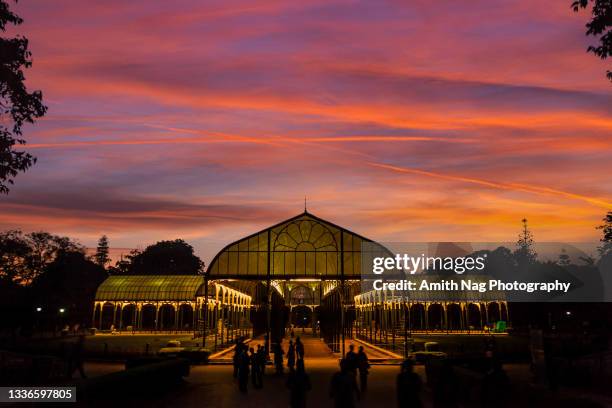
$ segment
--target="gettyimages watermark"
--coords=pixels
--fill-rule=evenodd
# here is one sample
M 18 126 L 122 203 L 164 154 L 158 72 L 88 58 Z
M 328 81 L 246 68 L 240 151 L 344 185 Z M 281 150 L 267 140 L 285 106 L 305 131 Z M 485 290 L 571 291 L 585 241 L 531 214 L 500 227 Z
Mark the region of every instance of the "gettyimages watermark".
M 526 302 L 612 302 L 612 255 L 599 256 L 596 243 L 568 243 L 548 242 L 519 247 L 515 243 L 501 242 L 474 243 L 456 242 L 412 243 L 387 243 L 363 242 L 361 248 L 361 292 L 388 299 L 411 301 L 461 302 L 470 301 L 478 302 L 495 301 Z

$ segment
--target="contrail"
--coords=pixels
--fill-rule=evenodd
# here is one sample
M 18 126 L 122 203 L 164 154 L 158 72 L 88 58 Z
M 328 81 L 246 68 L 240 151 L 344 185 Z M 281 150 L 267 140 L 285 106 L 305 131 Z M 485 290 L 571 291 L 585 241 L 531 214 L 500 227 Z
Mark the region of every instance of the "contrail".
M 371 166 L 390 170 L 401 173 L 414 174 L 448 180 L 457 181 L 474 184 L 497 189 L 526 192 L 543 195 L 549 195 L 558 196 L 566 198 L 584 201 L 590 204 L 608 209 L 612 207 L 612 202 L 601 199 L 573 193 L 546 187 L 536 186 L 517 183 L 511 183 L 497 182 L 474 178 L 453 175 L 428 171 L 412 168 L 408 168 L 373 162 L 366 163 Z

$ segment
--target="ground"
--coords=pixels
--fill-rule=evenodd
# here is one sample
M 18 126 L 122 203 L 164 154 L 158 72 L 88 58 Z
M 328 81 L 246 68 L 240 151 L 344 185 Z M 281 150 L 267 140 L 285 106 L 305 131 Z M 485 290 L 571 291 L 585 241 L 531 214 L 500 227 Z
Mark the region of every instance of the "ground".
M 179 385 L 166 388 L 147 388 L 144 393 L 134 394 L 113 404 L 121 406 L 127 405 L 157 407 L 177 406 L 182 407 L 288 407 L 289 393 L 286 387 L 286 376 L 277 377 L 272 372 L 272 366 L 268 368 L 263 390 L 256 390 L 250 387 L 247 395 L 240 394 L 232 375 L 231 352 L 216 359 L 216 364 L 192 366 L 190 375 Z M 510 364 L 505 364 L 504 369 L 510 378 L 510 385 L 500 398 L 511 406 L 599 407 L 612 406 L 612 392 L 605 393 L 600 390 L 563 389 L 556 393 L 552 393 L 544 387 L 532 386 L 529 365 L 525 360 Z M 98 352 L 86 362 L 85 369 L 90 378 L 122 370 L 124 366 L 121 356 L 130 352 L 141 353 L 148 343 L 151 355 L 170 340 L 180 340 L 183 344 L 190 345 L 202 341 L 187 335 L 163 334 L 145 334 L 141 335 L 98 335 L 87 338 L 85 349 Z M 333 406 L 329 394 L 329 385 L 331 377 L 338 369 L 339 354 L 335 354 L 319 339 L 305 332 L 302 336 L 306 352 L 306 369 L 312 381 L 312 390 L 308 395 L 308 406 L 319 408 Z M 357 407 L 395 407 L 395 379 L 399 369 L 399 358 L 384 358 L 386 351 L 365 345 L 371 359 L 383 364 L 373 364 L 369 375 L 369 388 Z M 24 348 L 29 348 L 31 352 L 51 352 L 59 348 L 61 342 L 74 341 L 74 338 L 40 339 L 18 343 Z M 443 336 L 437 339 L 438 343 L 462 344 L 461 348 L 466 351 L 479 347 L 484 339 L 475 337 Z M 433 390 L 425 385 L 422 395 L 425 407 L 433 406 Z M 510 336 L 499 340 L 498 345 L 505 344 L 509 347 L 521 343 Z M 426 384 L 425 368 L 417 365 L 416 370 Z M 263 343 L 261 339 L 255 339 L 250 344 L 255 345 Z M 94 357 L 100 352 L 106 355 L 104 359 Z M 95 405 L 102 407 L 110 404 L 106 401 Z M 109 388 L 109 397 L 113 398 L 113 390 Z M 283 344 L 286 351 L 288 341 Z M 351 340 L 347 340 L 347 351 Z M 585 398 L 589 399 L 592 403 L 586 403 Z M 423 341 L 434 340 L 426 337 Z M 362 344 L 356 341 L 355 346 Z
M 257 390 L 250 386 L 247 395 L 240 393 L 232 375 L 232 365 L 193 365 L 190 374 L 180 386 L 163 391 L 152 390 L 143 395 L 133 395 L 133 401 L 122 402 L 139 406 L 158 407 L 176 406 L 181 407 L 252 407 L 261 408 L 288 407 L 289 393 L 286 387 L 286 376 L 277 376 L 273 374 L 273 367 L 268 367 L 263 389 Z M 544 388 L 533 388 L 527 381 L 531 377 L 528 364 L 508 364 L 504 366 L 513 384 L 500 398 L 511 406 L 601 407 L 612 406 L 612 399 L 599 398 L 597 403 L 590 405 L 578 397 L 576 392 L 563 392 L 552 394 Z M 312 383 L 312 389 L 308 396 L 307 407 L 329 407 L 333 404 L 329 396 L 329 384 L 332 376 L 338 369 L 338 354 L 333 354 L 320 339 L 306 335 L 302 337 L 305 345 L 306 369 Z M 395 364 L 378 364 L 371 367 L 368 390 L 363 396 L 357 407 L 395 407 L 395 379 L 400 367 Z M 92 377 L 124 368 L 122 364 L 114 363 L 91 362 L 85 368 Z M 425 407 L 433 407 L 433 396 L 431 388 L 424 386 L 422 397 Z M 423 366 L 416 366 L 416 371 L 426 384 L 425 370 Z M 382 351 L 368 348 L 368 353 L 372 356 L 381 356 Z M 263 343 L 259 338 L 251 344 Z

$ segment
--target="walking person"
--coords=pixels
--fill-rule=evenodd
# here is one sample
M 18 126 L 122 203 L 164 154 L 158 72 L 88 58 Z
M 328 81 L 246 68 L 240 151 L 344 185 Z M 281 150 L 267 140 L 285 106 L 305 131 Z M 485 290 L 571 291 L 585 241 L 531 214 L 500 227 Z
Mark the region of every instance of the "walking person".
M 304 359 L 304 355 L 305 351 L 304 349 L 304 345 L 300 338 L 300 336 L 299 335 L 296 339 L 295 346 L 297 357 L 299 359 Z
M 334 401 L 334 408 L 354 408 L 356 405 L 356 400 L 359 400 L 360 396 L 359 390 L 356 382 L 354 373 L 351 372 L 345 359 L 340 360 L 340 371 L 334 374 L 331 381 L 329 395 Z
M 287 354 L 287 364 L 290 372 L 293 372 L 295 368 L 296 355 L 295 348 L 294 344 L 292 340 L 290 340 L 289 346 Z
M 284 352 L 282 348 L 282 340 L 280 340 L 279 343 L 274 343 L 273 348 L 274 359 L 274 363 L 276 371 L 276 374 L 279 375 L 283 374 L 283 363 L 284 357 L 283 359 Z
M 363 346 L 360 346 L 357 355 L 357 364 L 359 372 L 360 382 L 360 389 L 362 393 L 366 391 L 367 387 L 367 381 L 369 373 L 370 363 L 369 365 L 369 360 Z
M 240 340 L 236 340 L 236 343 L 234 348 L 233 361 L 233 377 L 236 379 L 238 376 L 240 355 L 242 351 L 243 344 Z
M 352 371 L 355 374 L 355 376 L 358 368 L 358 357 L 354 350 L 354 344 L 350 344 L 349 346 L 349 350 L 346 354 L 344 359 L 345 359 L 347 366 L 348 370 Z
M 258 356 L 253 347 L 251 347 L 249 351 L 250 351 L 249 360 L 251 367 L 251 379 L 253 387 L 257 389 L 261 388 L 261 368 L 259 362 Z
M 413 362 L 410 360 L 406 360 L 402 363 L 401 370 L 396 379 L 396 391 L 398 408 L 421 408 L 422 406 L 420 395 L 422 383 L 418 374 L 413 371 Z
M 249 367 L 249 357 L 247 352 L 246 347 L 241 347 L 241 352 L 238 357 L 238 374 L 239 390 L 243 393 L 247 393 L 248 389 Z
M 290 373 L 286 384 L 290 391 L 290 408 L 306 408 L 306 398 L 307 394 L 311 389 L 311 384 L 309 376 L 305 371 L 304 360 L 300 358 L 297 362 L 296 372 Z
M 266 352 L 265 351 L 265 347 L 261 345 L 258 345 L 256 354 L 258 363 L 261 370 L 262 381 L 263 383 L 263 375 L 265 375 L 265 371 L 267 360 Z

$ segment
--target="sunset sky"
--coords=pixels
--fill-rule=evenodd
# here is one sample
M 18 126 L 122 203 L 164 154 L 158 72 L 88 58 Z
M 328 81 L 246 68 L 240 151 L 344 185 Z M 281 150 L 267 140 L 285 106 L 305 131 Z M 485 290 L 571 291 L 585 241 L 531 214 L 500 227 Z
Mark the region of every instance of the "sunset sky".
M 0 197 L 0 229 L 46 230 L 75 238 L 92 247 L 102 233 L 109 236 L 112 247 L 138 248 L 162 239 L 185 238 L 206 262 L 226 243 L 301 212 L 306 194 L 310 212 L 379 241 L 478 241 L 515 240 L 522 217 L 527 217 L 537 240 L 596 241 L 601 233 L 594 228 L 612 205 L 612 86 L 604 77 L 609 64 L 584 51 L 593 40 L 583 35 L 588 13 L 573 13 L 569 1 L 309 1 L 143 1 L 21 0 L 14 8 L 26 21 L 16 30 L 29 38 L 35 65 L 26 73 L 29 89 L 42 89 L 49 112 L 40 122 L 25 129 L 29 150 L 39 158 L 35 167 L 18 177 L 9 195 Z

